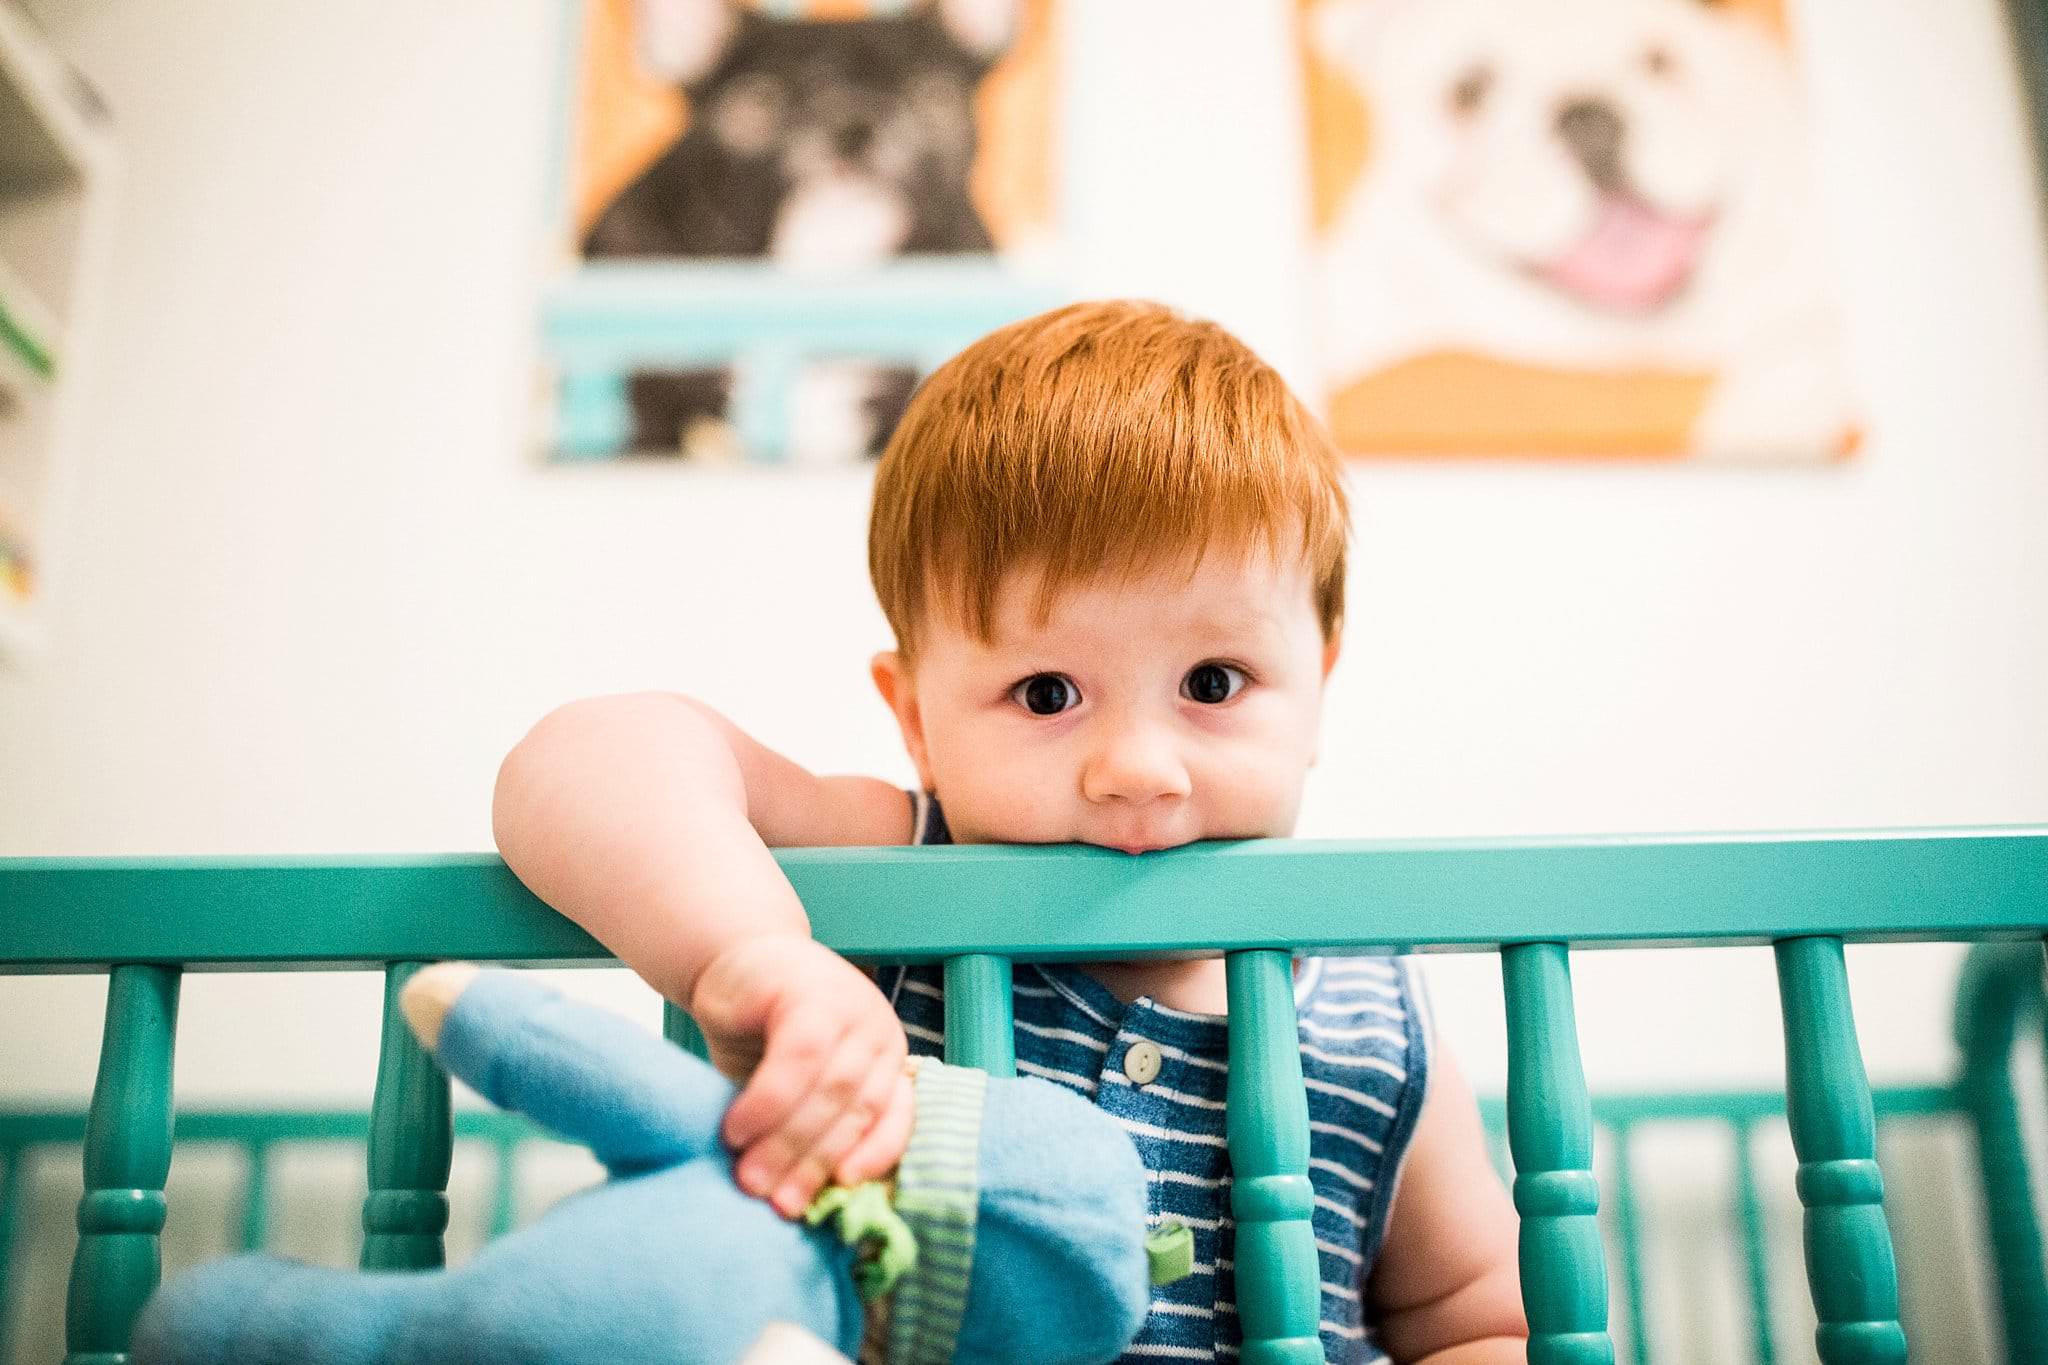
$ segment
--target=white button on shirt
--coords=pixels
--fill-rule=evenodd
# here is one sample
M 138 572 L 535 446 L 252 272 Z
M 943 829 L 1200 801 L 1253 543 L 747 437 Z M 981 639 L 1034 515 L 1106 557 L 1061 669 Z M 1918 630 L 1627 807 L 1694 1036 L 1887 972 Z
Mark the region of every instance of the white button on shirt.
M 1158 1046 L 1149 1041 L 1142 1040 L 1133 1044 L 1124 1055 L 1123 1070 L 1128 1079 L 1140 1086 L 1147 1084 L 1157 1077 L 1161 1069 L 1162 1055 Z

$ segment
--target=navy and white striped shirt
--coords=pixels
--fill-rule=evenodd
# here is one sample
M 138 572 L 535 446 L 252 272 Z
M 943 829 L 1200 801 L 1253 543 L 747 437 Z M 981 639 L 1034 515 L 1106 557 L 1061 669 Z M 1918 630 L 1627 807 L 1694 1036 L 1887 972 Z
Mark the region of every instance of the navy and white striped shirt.
M 1151 1176 L 1149 1221 L 1185 1223 L 1195 1238 L 1195 1273 L 1156 1289 L 1145 1327 L 1122 1359 L 1138 1361 L 1234 1359 L 1240 1339 L 1233 1278 L 1234 1227 L 1229 1208 L 1230 1169 L 1224 1133 L 1228 1033 L 1223 1018 L 1171 1009 L 1144 997 L 1127 1004 L 1076 967 L 1019 966 L 1013 990 L 1017 1070 L 1086 1095 L 1127 1130 Z M 1313 1223 L 1322 1279 L 1321 1335 L 1326 1360 L 1353 1365 L 1384 1361 L 1361 1290 L 1384 1235 L 1398 1171 L 1419 1114 L 1427 1078 L 1427 1029 L 1418 985 L 1400 958 L 1304 959 L 1295 979 L 1302 1066 L 1309 1099 Z M 941 1054 L 944 1016 L 940 968 L 882 968 L 877 977 L 904 1023 L 913 1054 Z M 951 842 L 936 802 L 915 793 L 917 844 Z M 1157 1050 L 1158 1073 L 1141 1085 L 1125 1073 L 1125 1058 L 1141 1042 Z

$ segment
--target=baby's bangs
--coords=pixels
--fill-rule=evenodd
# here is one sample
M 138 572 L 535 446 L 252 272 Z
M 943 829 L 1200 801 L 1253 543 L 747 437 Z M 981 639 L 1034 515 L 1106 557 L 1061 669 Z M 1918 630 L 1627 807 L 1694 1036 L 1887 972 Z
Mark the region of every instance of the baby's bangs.
M 1150 304 L 1114 301 L 1071 306 L 994 332 L 941 367 L 916 394 L 882 460 L 870 528 L 870 566 L 883 607 L 907 652 L 924 615 L 948 616 L 985 642 L 993 637 L 998 591 L 1012 573 L 1038 573 L 1042 617 L 1062 592 L 1083 584 L 1183 565 L 1189 573 L 1210 555 L 1299 554 L 1310 574 L 1325 635 L 1333 638 L 1341 620 L 1348 513 L 1338 458 L 1325 432 L 1271 368 L 1227 331 Z

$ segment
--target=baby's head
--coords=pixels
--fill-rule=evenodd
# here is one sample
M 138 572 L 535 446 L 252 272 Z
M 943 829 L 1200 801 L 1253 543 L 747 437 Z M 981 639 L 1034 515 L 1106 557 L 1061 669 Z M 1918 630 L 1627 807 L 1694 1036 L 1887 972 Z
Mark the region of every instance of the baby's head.
M 899 647 L 874 659 L 874 679 L 896 716 L 923 784 L 938 796 L 959 842 L 1088 842 L 1135 852 L 1206 839 L 1290 834 L 1306 773 L 1315 756 L 1323 683 L 1339 652 L 1348 515 L 1338 460 L 1323 431 L 1270 367 L 1223 329 L 1144 302 L 1105 302 L 1066 307 L 995 331 L 947 362 L 917 392 L 880 461 L 869 538 L 870 572 Z

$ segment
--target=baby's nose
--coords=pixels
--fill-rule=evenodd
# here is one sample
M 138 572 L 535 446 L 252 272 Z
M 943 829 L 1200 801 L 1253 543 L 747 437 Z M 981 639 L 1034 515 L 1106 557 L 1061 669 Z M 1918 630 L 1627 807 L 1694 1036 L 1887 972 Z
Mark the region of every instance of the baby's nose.
M 1140 730 L 1115 734 L 1098 749 L 1083 774 L 1083 793 L 1090 801 L 1136 803 L 1189 795 L 1191 786 L 1185 763 L 1173 745 L 1158 733 Z

